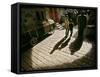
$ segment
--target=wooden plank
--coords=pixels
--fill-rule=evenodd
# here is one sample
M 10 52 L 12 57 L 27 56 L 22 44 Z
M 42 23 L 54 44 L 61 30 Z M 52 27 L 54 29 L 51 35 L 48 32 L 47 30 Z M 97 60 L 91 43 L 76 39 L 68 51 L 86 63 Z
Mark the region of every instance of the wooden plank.
M 28 61 L 25 57 L 23 60 L 24 64 L 25 62 L 25 67 L 24 68 L 26 71 L 31 70 L 32 70 L 32 68 L 29 61 L 30 61 L 28 58 Z
M 41 68 L 37 62 L 35 60 L 36 58 L 34 56 L 34 61 L 31 56 L 33 55 L 29 55 L 29 52 L 25 53 L 28 55 L 25 55 L 24 59 L 28 62 L 31 68 L 37 69 L 41 69 Z
M 27 69 L 29 65 L 30 67 L 29 66 L 29 70 L 40 69 L 38 70 L 45 69 L 60 68 L 69 68 L 82 67 L 91 66 L 96 63 L 93 63 L 93 60 L 91 56 L 86 56 L 86 53 L 87 55 L 89 49 L 91 49 L 91 43 L 89 47 L 89 43 L 83 42 L 83 44 L 80 50 L 75 53 L 74 55 L 70 55 L 69 44 L 75 40 L 76 39 L 72 37 L 68 45 L 64 48 L 60 50 L 56 49 L 54 53 L 50 55 L 50 53 L 57 42 L 61 40 L 64 36 L 65 32 L 65 30 L 60 31 L 58 30 L 56 31 L 55 32 L 55 33 L 38 44 L 34 47 L 33 47 L 31 51 L 26 52 L 24 55 L 24 60 L 26 61 L 23 61 L 27 64 L 24 64 L 24 66 L 28 64 L 28 66 L 25 68 Z M 33 65 L 30 65 L 31 63 Z M 75 32 L 74 33 L 75 35 Z M 84 49 L 86 50 L 83 50 Z
M 32 61 L 29 61 L 32 63 L 30 63 L 32 67 L 33 68 L 35 69 L 36 68 L 40 69 L 38 68 L 42 69 L 45 65 L 45 63 L 43 63 L 40 59 L 33 55 L 32 54 L 31 58 L 28 59 Z M 35 68 L 34 65 L 34 64 L 36 64 Z M 28 54 L 27 53 L 27 55 L 28 55 Z M 29 54 L 29 56 L 30 56 L 30 55 Z M 41 66 L 42 66 L 42 67 L 41 68 Z
M 71 55 L 67 54 L 67 56 L 64 52 L 64 54 L 60 51 L 56 51 L 58 52 L 54 54 L 56 55 L 52 54 L 50 55 L 48 52 L 48 55 L 46 53 L 47 56 L 51 56 L 50 58 L 53 58 L 53 56 L 55 60 L 55 58 L 58 54 L 58 59 L 59 57 L 61 62 L 60 63 L 64 60 L 61 60 L 61 57 L 63 59 L 67 59 L 65 60 L 69 62 L 69 60 L 70 62 L 72 57 L 68 57 Z M 41 48 L 39 48 L 43 54 L 47 51 L 48 51 L 48 49 L 41 46 L 39 47 Z M 42 52 L 42 50 L 43 50 L 43 51 Z M 60 54 L 60 52 L 61 52 L 61 53 Z M 74 58 L 75 58 L 75 57 L 74 56 Z
M 88 50 L 80 50 L 81 52 L 78 51 L 77 53 L 73 54 L 78 57 L 81 57 L 86 55 L 86 53 L 89 53 L 87 52 Z M 42 46 L 44 46 L 45 48 L 48 48 L 48 50 L 51 50 L 52 47 L 50 47 L 50 45 L 46 44 L 46 46 L 44 46 L 45 44 L 44 45 L 42 44 Z M 92 60 L 93 59 L 87 56 L 87 59 L 89 59 Z M 49 46 L 50 48 L 48 48 Z M 86 49 L 84 48 L 84 49 Z M 86 48 L 87 48 L 87 47 Z
M 46 53 L 45 50 L 42 50 L 38 53 L 50 62 L 56 65 L 57 64 L 61 63 L 59 60 L 49 54 Z M 37 50 L 39 51 L 38 48 Z

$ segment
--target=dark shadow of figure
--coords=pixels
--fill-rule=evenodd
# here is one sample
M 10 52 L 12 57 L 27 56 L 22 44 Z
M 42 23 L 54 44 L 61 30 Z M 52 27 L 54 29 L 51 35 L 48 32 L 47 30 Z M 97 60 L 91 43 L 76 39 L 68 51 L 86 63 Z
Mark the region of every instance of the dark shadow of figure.
M 70 36 L 65 42 L 61 44 L 61 45 L 58 49 L 60 50 L 68 45 L 69 42 L 71 38 Z
M 57 43 L 53 48 L 53 50 L 49 53 L 52 54 L 55 50 L 59 49 L 58 48 L 61 44 L 66 38 L 66 36 L 63 38 L 58 42 Z
M 80 50 L 81 47 L 83 43 L 83 38 L 84 30 L 86 26 L 86 22 L 87 22 L 86 16 L 85 16 L 83 11 L 81 11 L 81 15 L 78 16 L 78 22 L 77 20 L 78 24 L 78 35 L 74 42 L 71 43 L 69 47 L 70 51 L 71 51 L 71 55 L 73 55 L 76 51 Z
M 69 47 L 70 51 L 71 51 L 71 55 L 73 55 L 76 51 L 80 50 L 81 47 L 83 42 L 83 37 L 77 37 L 74 42 L 71 43 Z
M 58 49 L 61 50 L 63 48 L 67 46 L 71 38 L 71 34 L 70 34 L 70 37 L 66 40 L 67 36 L 66 36 L 63 38 L 59 42 L 57 42 L 57 44 L 53 47 L 53 50 L 49 53 L 52 54 L 53 52 Z M 66 41 L 65 40 L 66 40 Z M 61 46 L 60 45 L 61 45 Z M 59 47 L 60 46 L 60 47 Z

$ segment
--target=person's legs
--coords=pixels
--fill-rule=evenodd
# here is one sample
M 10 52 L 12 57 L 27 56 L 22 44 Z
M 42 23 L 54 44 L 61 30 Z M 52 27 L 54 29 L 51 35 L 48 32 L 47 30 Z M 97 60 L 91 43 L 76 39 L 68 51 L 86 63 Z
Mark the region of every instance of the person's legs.
M 69 33 L 69 29 L 66 29 L 65 36 L 65 38 L 67 38 Z
M 72 36 L 73 32 L 73 27 L 71 27 L 70 30 L 70 38 Z

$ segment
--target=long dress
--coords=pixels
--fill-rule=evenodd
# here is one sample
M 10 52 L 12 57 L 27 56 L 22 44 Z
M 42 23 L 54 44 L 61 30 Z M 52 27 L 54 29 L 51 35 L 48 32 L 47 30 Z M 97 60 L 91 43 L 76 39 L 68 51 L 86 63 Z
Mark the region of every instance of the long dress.
M 74 42 L 71 43 L 69 48 L 71 48 L 69 49 L 73 52 L 78 51 L 81 47 L 83 42 L 83 38 L 84 30 L 86 26 L 87 19 L 86 16 L 82 15 L 79 15 L 78 18 L 78 35 Z

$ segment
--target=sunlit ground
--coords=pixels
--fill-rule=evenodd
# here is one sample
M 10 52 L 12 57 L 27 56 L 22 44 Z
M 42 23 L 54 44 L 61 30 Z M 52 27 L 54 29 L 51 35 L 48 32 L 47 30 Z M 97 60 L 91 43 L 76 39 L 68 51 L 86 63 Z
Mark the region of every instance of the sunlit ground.
M 92 44 L 88 42 L 84 41 L 82 46 L 80 50 L 76 52 L 72 55 L 71 54 L 69 47 L 70 43 L 74 41 L 77 35 L 77 30 L 78 29 L 74 28 L 73 34 L 71 39 L 66 47 L 62 48 L 61 50 L 57 49 L 51 54 L 50 53 L 55 45 L 56 45 L 56 43 L 62 39 L 65 35 L 65 30 L 55 30 L 54 34 L 53 34 L 45 39 L 41 42 L 39 43 L 31 49 L 30 49 L 23 54 L 22 57 L 22 70 L 28 71 L 33 70 L 51 69 L 55 69 L 68 68 L 86 67 L 90 67 L 93 66 L 93 58 L 91 55 L 93 55 L 92 53 L 89 57 L 88 55 L 86 55 L 90 53 L 92 48 Z

